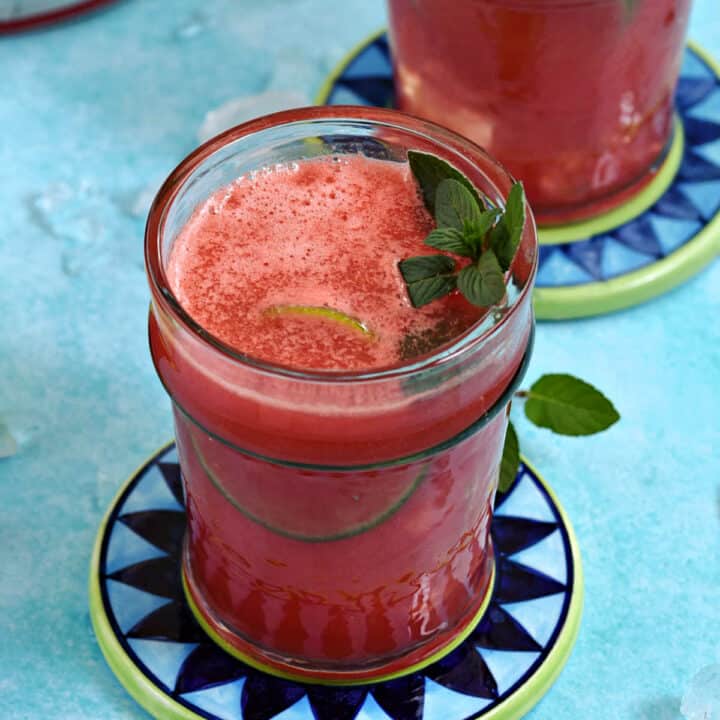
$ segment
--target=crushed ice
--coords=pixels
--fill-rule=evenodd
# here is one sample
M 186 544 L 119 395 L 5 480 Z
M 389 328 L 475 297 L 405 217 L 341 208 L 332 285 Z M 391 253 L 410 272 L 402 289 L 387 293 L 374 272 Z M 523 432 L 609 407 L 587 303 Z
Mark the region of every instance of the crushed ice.
M 713 664 L 704 667 L 692 678 L 681 701 L 681 712 L 686 720 L 720 720 L 720 664 Z
M 98 261 L 111 258 L 135 259 L 138 249 L 128 232 L 127 222 L 113 197 L 103 188 L 89 179 L 81 178 L 72 183 L 66 182 L 54 183 L 28 198 L 27 204 L 30 220 L 45 233 L 60 242 L 62 271 L 69 276 L 75 276 Z
M 295 90 L 269 90 L 262 93 L 233 99 L 208 112 L 197 134 L 198 140 L 203 142 L 236 125 L 267 114 L 293 108 L 305 106 L 311 104 L 309 97 L 303 92 Z

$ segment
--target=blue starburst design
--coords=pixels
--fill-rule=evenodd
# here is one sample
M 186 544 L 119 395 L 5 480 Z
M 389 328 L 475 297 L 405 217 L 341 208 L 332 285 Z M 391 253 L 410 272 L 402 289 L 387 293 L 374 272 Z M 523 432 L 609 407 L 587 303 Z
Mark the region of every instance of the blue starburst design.
M 449 720 L 481 717 L 513 694 L 545 662 L 564 624 L 574 586 L 574 571 L 568 534 L 558 510 L 539 479 L 523 464 L 510 491 L 498 496 L 492 529 L 497 561 L 496 583 L 489 608 L 469 638 L 451 653 L 424 670 L 394 680 L 357 687 L 321 687 L 283 680 L 263 673 L 240 662 L 212 643 L 194 618 L 185 601 L 181 581 L 181 552 L 185 518 L 180 471 L 174 446 L 158 454 L 133 478 L 112 510 L 102 538 L 99 572 L 103 610 L 128 660 L 142 671 L 148 683 L 179 705 L 208 720 L 352 720 L 360 715 L 371 720 Z
M 653 206 L 629 222 L 608 232 L 566 243 L 541 246 L 536 284 L 537 288 L 558 288 L 586 285 L 615 278 L 649 266 L 671 254 L 694 239 L 702 228 L 720 212 L 720 81 L 711 67 L 691 48 L 686 48 L 676 95 L 676 108 L 684 129 L 685 147 L 679 170 L 668 188 Z M 392 62 L 386 36 L 381 34 L 370 42 L 344 67 L 325 100 L 326 104 L 357 104 L 383 107 L 393 105 Z

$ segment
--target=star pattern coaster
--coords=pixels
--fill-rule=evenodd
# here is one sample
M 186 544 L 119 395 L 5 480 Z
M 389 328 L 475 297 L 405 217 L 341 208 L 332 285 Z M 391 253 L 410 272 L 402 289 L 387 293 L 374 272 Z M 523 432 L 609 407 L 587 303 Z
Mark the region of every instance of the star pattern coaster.
M 667 291 L 695 274 L 720 254 L 720 67 L 710 56 L 692 43 L 685 50 L 676 96 L 676 118 L 674 138 L 666 161 L 651 184 L 625 205 L 592 220 L 539 230 L 540 253 L 535 295 L 536 316 L 542 319 L 557 319 L 602 314 L 637 304 Z M 318 104 L 348 104 L 392 107 L 394 103 L 391 56 L 386 34 L 382 32 L 371 37 L 349 53 L 327 80 L 317 99 Z
M 90 582 L 91 617 L 98 640 L 109 665 L 134 698 L 155 717 L 218 720 L 462 720 L 473 718 L 512 720 L 520 717 L 546 693 L 569 655 L 578 631 L 582 602 L 582 576 L 579 555 L 572 528 L 554 496 L 533 468 L 524 461 L 510 490 L 497 496 L 492 530 L 497 562 L 495 587 L 489 608 L 469 638 L 450 654 L 421 671 L 394 680 L 353 687 L 328 687 L 288 681 L 260 672 L 225 653 L 206 636 L 188 608 L 181 585 L 181 552 L 185 523 L 182 483 L 174 444 L 158 452 L 132 476 L 112 504 L 98 534 L 92 562 Z

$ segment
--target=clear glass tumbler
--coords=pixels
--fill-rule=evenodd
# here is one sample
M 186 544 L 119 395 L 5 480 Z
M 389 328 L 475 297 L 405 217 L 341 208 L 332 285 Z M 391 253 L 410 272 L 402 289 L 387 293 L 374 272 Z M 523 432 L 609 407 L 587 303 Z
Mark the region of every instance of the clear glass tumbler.
M 437 126 L 389 110 L 337 107 L 294 110 L 251 121 L 212 140 L 186 158 L 163 185 L 151 210 L 146 231 L 146 261 L 152 297 L 149 325 L 151 353 L 158 373 L 172 400 L 188 517 L 183 569 L 186 592 L 195 616 L 218 643 L 248 663 L 284 676 L 322 682 L 367 682 L 423 666 L 468 635 L 489 599 L 494 571 L 490 526 L 510 400 L 530 356 L 533 323 L 531 292 L 537 261 L 536 232 L 531 213 L 509 275 L 507 298 L 478 323 L 449 344 L 411 362 L 371 372 L 308 372 L 260 361 L 224 345 L 192 320 L 172 295 L 165 268 L 173 241 L 196 207 L 217 190 L 248 171 L 325 154 L 360 153 L 393 161 L 405 161 L 409 149 L 432 153 L 457 166 L 492 202 L 502 204 L 513 182 L 505 170 L 474 144 Z
M 592 217 L 621 203 L 650 181 L 663 159 L 673 132 L 673 98 L 680 67 L 691 0 L 426 0 L 388 0 L 398 108 L 445 125 L 480 144 L 523 182 L 539 224 L 554 224 Z

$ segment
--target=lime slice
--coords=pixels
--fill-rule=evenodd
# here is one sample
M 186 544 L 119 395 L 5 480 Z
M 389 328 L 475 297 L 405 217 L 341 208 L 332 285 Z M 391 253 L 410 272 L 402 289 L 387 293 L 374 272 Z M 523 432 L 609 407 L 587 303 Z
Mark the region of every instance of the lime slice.
M 398 467 L 390 470 L 382 477 L 369 477 L 365 474 L 343 477 L 316 476 L 277 466 L 248 462 L 246 458 L 234 458 L 217 447 L 207 449 L 206 454 L 201 451 L 199 438 L 191 438 L 191 444 L 200 468 L 215 487 L 230 503 L 246 517 L 273 532 L 285 537 L 306 542 L 327 542 L 341 540 L 364 533 L 384 523 L 397 513 L 430 475 L 431 461 L 426 461 L 420 465 Z
M 267 316 L 304 316 L 315 317 L 332 321 L 343 325 L 353 329 L 370 338 L 374 337 L 373 331 L 369 329 L 365 323 L 358 319 L 334 308 L 323 306 L 295 305 L 291 304 L 274 305 L 264 310 L 263 314 Z

